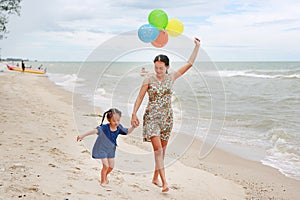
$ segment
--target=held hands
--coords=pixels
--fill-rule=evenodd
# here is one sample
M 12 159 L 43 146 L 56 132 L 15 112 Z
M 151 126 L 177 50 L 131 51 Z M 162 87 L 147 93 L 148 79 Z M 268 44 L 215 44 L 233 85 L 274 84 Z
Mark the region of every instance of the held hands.
M 137 114 L 132 114 L 131 120 L 131 124 L 135 129 L 138 125 L 139 127 L 139 121 L 136 115 Z

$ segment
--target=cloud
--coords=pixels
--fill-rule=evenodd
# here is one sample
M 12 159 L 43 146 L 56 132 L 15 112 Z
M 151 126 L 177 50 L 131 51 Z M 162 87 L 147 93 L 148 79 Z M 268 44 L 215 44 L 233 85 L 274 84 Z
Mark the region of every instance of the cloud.
M 285 31 L 300 31 L 300 27 L 293 27 L 291 28 L 285 29 Z
M 262 26 L 277 25 L 282 25 L 291 24 L 295 22 L 299 22 L 299 20 L 295 18 L 293 19 L 281 19 L 275 20 L 265 21 L 254 23 L 253 26 Z
M 291 59 L 290 55 L 300 54 L 298 47 L 300 43 L 299 33 L 300 15 L 298 10 L 300 2 L 293 0 L 280 1 L 276 0 L 271 1 L 247 0 L 242 1 L 228 0 L 210 1 L 206 0 L 168 1 L 144 1 L 132 0 L 126 1 L 114 0 L 87 0 L 83 2 L 78 0 L 61 0 L 43 1 L 27 0 L 22 2 L 21 17 L 13 16 L 9 21 L 8 27 L 10 31 L 8 39 L 0 41 L 3 56 L 10 57 L 28 57 L 34 59 L 52 59 L 57 56 L 56 60 L 65 59 L 84 60 L 92 50 L 107 39 L 124 32 L 135 30 L 144 23 L 148 23 L 147 18 L 152 9 L 164 9 L 170 18 L 179 18 L 185 26 L 184 34 L 189 37 L 199 36 L 202 40 L 202 46 L 216 59 L 232 58 L 231 54 L 235 54 L 234 58 L 247 59 L 253 55 L 253 59 L 278 59 L 279 56 L 272 58 L 270 52 L 282 51 L 281 59 Z M 284 41 L 279 44 L 274 41 Z M 288 49 L 283 52 L 280 48 Z M 289 55 L 291 51 L 295 52 Z

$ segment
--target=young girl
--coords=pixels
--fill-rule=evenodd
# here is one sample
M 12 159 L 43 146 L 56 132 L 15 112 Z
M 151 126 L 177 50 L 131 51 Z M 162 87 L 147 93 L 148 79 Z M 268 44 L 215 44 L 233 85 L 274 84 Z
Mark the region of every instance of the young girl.
M 103 167 L 102 166 L 100 185 L 104 187 L 109 183 L 107 177 L 109 173 L 113 170 L 114 166 L 114 160 L 117 143 L 116 141 L 119 134 L 125 135 L 129 134 L 134 130 L 133 126 L 128 129 L 123 127 L 120 123 L 121 113 L 118 109 L 112 108 L 104 113 L 102 119 L 101 125 L 97 127 L 97 128 L 77 137 L 77 141 L 81 141 L 87 136 L 95 134 L 99 134 L 98 135 L 97 139 L 93 147 L 92 153 L 92 157 L 96 159 L 101 159 Z M 107 116 L 108 123 L 103 125 L 104 117 Z
M 143 119 L 143 133 L 144 141 L 151 142 L 154 151 L 155 167 L 152 183 L 158 186 L 162 187 L 162 192 L 168 192 L 169 189 L 166 180 L 164 166 L 164 162 L 165 152 L 173 125 L 173 113 L 171 103 L 172 86 L 174 82 L 178 78 L 191 68 L 196 58 L 200 45 L 200 40 L 196 37 L 194 41 L 195 46 L 188 62 L 175 72 L 170 74 L 168 73 L 169 65 L 169 58 L 165 55 L 159 55 L 154 58 L 154 66 L 155 74 L 146 78 L 142 85 L 139 93 L 135 102 L 131 120 L 131 124 L 135 127 L 139 126 L 139 120 L 136 115 L 146 93 L 147 91 L 149 98 L 148 105 L 145 111 Z M 158 176 L 160 176 L 162 183 L 159 183 Z

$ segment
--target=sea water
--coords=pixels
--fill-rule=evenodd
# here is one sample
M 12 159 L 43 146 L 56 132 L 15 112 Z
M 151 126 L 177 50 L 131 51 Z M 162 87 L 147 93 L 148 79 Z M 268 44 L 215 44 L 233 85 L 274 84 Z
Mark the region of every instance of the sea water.
M 212 122 L 219 121 L 222 126 L 220 130 L 213 134 L 218 134 L 217 145 L 224 149 L 238 154 L 248 159 L 253 159 L 275 168 L 287 176 L 300 180 L 300 62 L 215 62 L 217 71 L 199 67 L 206 63 L 198 63 L 181 78 L 175 82 L 172 101 L 175 120 L 174 131 L 183 134 L 191 134 L 204 139 Z M 89 101 L 91 105 L 100 107 L 105 110 L 113 106 L 121 109 L 124 114 L 130 116 L 132 111 L 133 105 L 144 78 L 139 73 L 142 67 L 153 73 L 153 64 L 145 62 L 117 62 L 113 63 L 99 62 L 82 63 L 76 62 L 49 62 L 42 65 L 47 66 L 49 79 L 67 90 L 78 94 L 83 98 Z M 221 80 L 216 88 L 208 80 Z M 182 63 L 172 63 L 172 68 L 176 70 Z M 140 109 L 142 113 L 147 101 L 147 96 Z M 214 110 L 219 105 L 222 109 Z

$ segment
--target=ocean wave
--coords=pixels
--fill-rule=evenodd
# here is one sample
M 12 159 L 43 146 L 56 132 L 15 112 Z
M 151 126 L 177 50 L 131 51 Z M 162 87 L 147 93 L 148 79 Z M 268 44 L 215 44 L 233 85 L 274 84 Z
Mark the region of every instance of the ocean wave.
M 259 130 L 263 131 L 267 131 L 271 129 L 275 126 L 276 126 L 277 121 L 274 119 L 264 119 L 257 121 L 257 123 L 252 123 L 250 127 L 259 129 Z
M 122 75 L 110 74 L 106 73 L 102 75 L 105 77 L 108 78 L 118 78 Z
M 106 94 L 106 90 L 103 88 L 97 88 L 95 92 L 96 94 L 105 95 Z
M 268 130 L 261 132 L 254 131 L 252 132 L 247 129 L 243 129 L 242 127 L 238 128 L 239 129 L 227 127 L 223 128 L 223 132 L 219 142 L 222 144 L 236 145 L 242 148 L 247 147 L 254 150 L 259 148 L 264 149 L 264 156 L 259 159 L 264 165 L 267 165 L 279 170 L 283 174 L 287 176 L 295 179 L 300 180 L 300 156 L 299 135 L 290 131 L 290 130 L 282 128 L 275 128 L 274 125 L 275 121 L 270 120 L 266 120 L 261 124 L 269 124 L 269 128 L 270 127 L 274 126 Z M 247 156 L 252 153 L 247 152 Z
M 300 101 L 300 97 L 283 97 L 277 101 L 276 104 L 281 105 L 297 104 L 297 106 Z
M 51 81 L 53 81 L 55 84 L 60 86 L 66 89 L 66 90 L 73 91 L 75 87 L 82 86 L 85 84 L 82 82 L 86 81 L 82 78 L 78 78 L 77 74 L 54 74 L 48 73 L 48 75 Z
M 295 143 L 293 141 L 297 140 L 289 134 L 284 130 L 280 129 L 273 129 L 268 132 L 268 137 L 271 144 L 271 145 L 266 151 L 266 156 L 262 161 L 262 163 L 273 167 L 278 169 L 280 172 L 290 177 L 300 180 L 300 150 L 299 146 Z
M 270 142 L 273 145 L 271 146 L 276 146 L 276 145 L 279 140 L 279 142 L 281 141 L 290 140 L 292 139 L 290 135 L 284 130 L 282 129 L 277 129 L 273 128 L 269 130 L 266 134 L 267 137 L 266 137 Z
M 225 70 L 227 71 L 219 71 L 203 72 L 203 75 L 212 76 L 218 76 L 226 78 L 231 77 L 250 77 L 255 78 L 274 79 L 300 79 L 300 74 L 299 70 L 293 71 L 248 71 L 250 70 L 244 71 L 229 71 Z
M 265 158 L 260 161 L 264 164 L 272 167 L 277 169 L 283 174 L 287 176 L 295 179 L 300 180 L 300 162 L 299 155 L 293 153 L 285 152 L 279 150 L 275 148 L 267 150 L 267 154 Z

